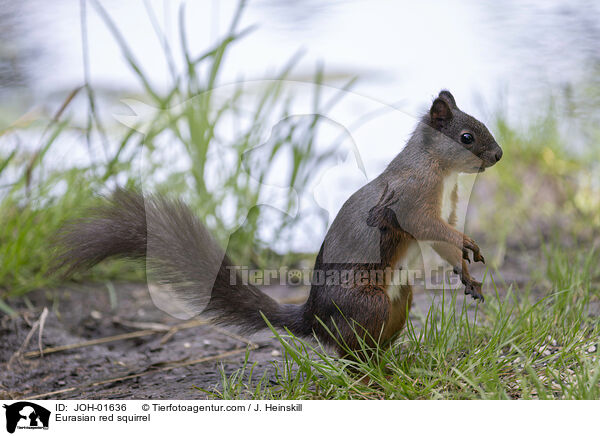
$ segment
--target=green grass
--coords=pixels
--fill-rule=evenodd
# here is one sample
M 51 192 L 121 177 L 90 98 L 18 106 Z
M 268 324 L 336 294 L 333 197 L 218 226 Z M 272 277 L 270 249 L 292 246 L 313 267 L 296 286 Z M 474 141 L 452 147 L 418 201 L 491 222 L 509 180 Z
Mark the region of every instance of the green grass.
M 373 359 L 361 359 L 361 353 L 353 353 L 357 362 L 335 359 L 316 343 L 273 331 L 284 351 L 282 360 L 276 362 L 260 377 L 252 376 L 255 369 L 249 354 L 243 367 L 230 375 L 221 370 L 222 382 L 212 390 L 202 390 L 214 398 L 227 399 L 538 399 L 600 399 L 600 329 L 598 317 L 600 299 L 599 276 L 599 253 L 567 252 L 557 247 L 548 250 L 546 265 L 539 272 L 544 276 L 544 283 L 532 282 L 523 289 L 510 288 L 502 293 L 493 283 L 489 283 L 486 302 L 477 306 L 469 299 L 456 299 L 456 291 L 444 293 L 426 314 L 412 313 L 407 329 L 391 349 L 377 350 Z M 536 286 L 544 286 L 544 292 L 534 291 Z M 595 313 L 590 312 L 590 304 L 595 304 Z
M 4 184 L 0 189 L 0 299 L 22 295 L 32 290 L 57 285 L 56 279 L 48 275 L 52 239 L 64 221 L 79 216 L 98 194 L 107 194 L 114 185 L 136 186 L 184 197 L 235 261 L 261 266 L 293 263 L 300 258 L 296 253 L 277 254 L 268 249 L 269 243 L 289 237 L 299 219 L 282 213 L 276 222 L 260 207 L 255 206 L 263 190 L 262 183 L 281 170 L 277 163 L 284 160 L 290 170 L 284 183 L 301 196 L 320 167 L 335 159 L 335 150 L 316 151 L 315 140 L 321 120 L 320 116 L 288 118 L 296 96 L 281 85 L 293 72 L 299 56 L 294 55 L 272 77 L 274 83 L 259 90 L 251 89 L 241 80 L 224 100 L 213 95 L 230 50 L 253 29 L 238 29 L 245 5 L 242 1 L 220 41 L 199 54 L 188 48 L 183 6 L 180 12 L 179 47 L 172 47 L 165 42 L 160 28 L 156 26 L 160 50 L 171 73 L 171 82 L 159 91 L 146 74 L 109 14 L 98 1 L 92 1 L 88 13 L 97 13 L 114 37 L 132 73 L 144 90 L 143 95 L 129 95 L 159 110 L 143 123 L 151 127 L 142 135 L 115 123 L 111 124 L 100 116 L 99 92 L 90 81 L 86 60 L 94 53 L 88 53 L 84 37 L 85 85 L 67 93 L 55 113 L 35 119 L 25 117 L 0 132 L 0 179 Z M 586 135 L 593 139 L 583 153 L 573 154 L 559 127 L 565 111 L 552 99 L 548 107 L 538 107 L 537 116 L 523 126 L 511 126 L 500 111 L 493 129 L 505 151 L 503 161 L 483 176 L 493 189 L 471 203 L 484 205 L 477 210 L 476 234 L 483 234 L 497 249 L 494 265 L 500 266 L 505 258 L 507 245 L 524 234 L 536 234 L 541 227 L 558 226 L 562 230 L 564 220 L 569 221 L 569 237 L 588 236 L 600 227 L 600 187 L 589 183 L 598 172 L 598 128 L 594 125 L 585 126 Z M 47 164 L 59 141 L 66 137 L 88 144 L 92 163 L 86 167 L 53 167 Z M 117 262 L 109 266 L 103 265 L 78 279 L 111 279 L 119 276 L 143 278 L 124 263 Z M 340 85 L 340 93 L 327 99 L 316 90 L 312 98 L 313 113 L 325 115 L 353 83 L 353 78 Z M 253 151 L 273 125 L 273 120 L 285 120 L 256 158 Z M 75 120 L 71 102 L 78 101 L 89 107 L 85 122 Z M 187 167 L 174 170 L 171 162 L 164 154 L 185 157 Z M 264 228 L 266 221 L 275 238 L 264 241 L 257 229 Z M 143 150 L 147 155 L 143 176 L 136 165 Z M 326 74 L 318 68 L 313 77 L 314 84 L 323 83 Z M 172 61 L 177 56 L 182 56 L 184 68 L 179 72 Z M 327 216 L 315 214 L 315 227 L 324 224 Z M 224 138 L 218 133 L 224 129 L 235 131 L 231 138 Z M 152 177 L 162 169 L 168 169 L 168 175 L 160 179 Z M 25 141 L 37 144 L 26 151 L 19 145 Z M 101 144 L 101 153 L 92 154 L 92 144 Z M 155 25 L 154 14 L 148 4 L 149 20 Z M 572 113 L 576 103 L 569 101 L 567 105 Z M 295 206 L 291 200 L 286 209 L 291 211 Z M 592 91 L 584 84 L 585 96 Z M 235 238 L 228 239 L 236 228 Z
M 108 13 L 99 2 L 93 1 L 91 5 L 115 38 L 130 69 L 145 91 L 143 95 L 129 96 L 157 109 L 142 124 L 149 126 L 144 135 L 115 123 L 109 124 L 100 115 L 97 91 L 92 87 L 87 72 L 85 85 L 69 93 L 55 114 L 32 120 L 26 119 L 0 130 L 0 178 L 5 184 L 0 192 L 0 301 L 38 289 L 58 285 L 57 278 L 48 274 L 53 250 L 52 240 L 64 222 L 79 217 L 99 194 L 106 194 L 116 185 L 135 186 L 184 198 L 234 259 L 259 266 L 277 254 L 268 250 L 258 231 L 265 218 L 265 208 L 255 206 L 271 177 L 279 172 L 283 161 L 290 170 L 283 185 L 301 195 L 311 181 L 310 176 L 329 161 L 337 158 L 335 150 L 316 150 L 315 138 L 322 119 L 318 115 L 307 117 L 289 117 L 295 96 L 281 85 L 293 71 L 299 57 L 294 55 L 273 78 L 272 84 L 258 89 L 248 89 L 242 79 L 223 99 L 213 95 L 229 49 L 253 29 L 237 29 L 246 2 L 241 1 L 228 30 L 219 43 L 202 53 L 192 53 L 187 45 L 184 6 L 180 11 L 180 46 L 175 50 L 165 43 L 159 46 L 172 72 L 172 80 L 165 91 L 156 90 Z M 74 168 L 48 165 L 58 141 L 74 137 L 89 147 L 91 165 Z M 113 262 L 76 277 L 80 279 L 144 278 L 123 262 Z M 325 98 L 317 91 L 311 97 L 315 114 L 325 114 L 354 80 L 350 79 L 341 89 L 339 95 Z M 298 218 L 282 213 L 276 223 L 269 221 L 275 240 L 286 237 Z M 83 123 L 76 121 L 71 106 L 78 98 L 88 105 L 88 117 Z M 253 151 L 273 127 L 273 123 L 281 120 L 274 134 L 258 153 Z M 171 60 L 181 52 L 186 67 L 181 71 L 174 69 Z M 324 72 L 317 68 L 313 80 L 317 85 L 324 80 Z M 174 168 L 173 155 L 185 162 L 185 168 Z M 38 145 L 26 149 L 20 146 L 25 141 L 32 142 L 32 136 Z M 293 253 L 283 255 L 287 264 L 298 257 Z M 284 207 L 288 213 L 296 206 L 291 199 Z M 221 131 L 233 131 L 232 138 L 222 138 Z M 92 153 L 93 145 L 100 144 L 102 153 Z M 140 170 L 138 162 L 144 152 L 145 166 Z M 166 177 L 154 177 L 166 169 Z M 85 60 L 90 56 L 84 43 Z M 0 308 L 9 311 L 4 300 Z M 154 11 L 147 9 L 151 20 Z M 314 217 L 322 222 L 326 216 Z M 235 230 L 235 238 L 228 238 Z
M 481 193 L 476 190 L 470 200 L 477 210 L 477 223 L 469 223 L 498 254 L 493 262 L 500 273 L 508 260 L 523 262 L 528 258 L 527 267 L 520 267 L 531 279 L 520 286 L 486 280 L 486 303 L 477 305 L 470 299 L 456 299 L 462 288 L 443 293 L 425 314 L 413 311 L 408 327 L 393 347 L 376 351 L 374 359 L 361 360 L 359 352 L 354 362 L 337 359 L 316 343 L 273 331 L 283 350 L 283 358 L 258 378 L 249 355 L 243 367 L 229 375 L 221 369 L 221 383 L 213 389 L 203 391 L 214 398 L 231 399 L 450 399 L 599 399 L 600 395 L 600 256 L 597 246 L 600 227 L 600 187 L 597 176 L 599 131 L 596 125 L 585 125 L 588 140 L 580 150 L 574 150 L 560 126 L 566 116 L 551 99 L 547 107 L 541 106 L 540 116 L 519 126 L 510 125 L 500 111 L 493 129 L 504 150 L 503 161 L 484 175 L 486 189 Z
M 531 280 L 518 287 L 488 281 L 485 305 L 455 298 L 462 289 L 445 292 L 426 313 L 413 312 L 407 328 L 394 347 L 376 352 L 374 360 L 353 362 L 336 359 L 315 343 L 275 332 L 285 354 L 264 376 L 256 377 L 250 352 L 244 366 L 232 374 L 222 373 L 222 381 L 210 394 L 218 398 L 290 399 L 301 398 L 600 398 L 600 352 L 588 353 L 591 344 L 600 345 L 598 324 L 600 276 L 597 247 L 600 225 L 600 187 L 597 183 L 600 133 L 595 122 L 581 123 L 581 133 L 589 140 L 575 153 L 562 123 L 580 115 L 598 113 L 585 97 L 600 91 L 585 83 L 573 89 L 584 96 L 584 103 L 553 97 L 547 106 L 536 106 L 535 116 L 516 127 L 499 110 L 493 130 L 505 153 L 502 162 L 483 175 L 486 190 L 474 193 L 470 203 L 476 206 L 477 221 L 468 223 L 496 252 L 492 262 L 500 272 L 507 259 L 534 256 L 526 272 Z M 321 119 L 317 116 L 301 119 L 289 118 L 295 97 L 279 84 L 291 76 L 299 56 L 293 56 L 271 77 L 280 81 L 261 89 L 248 89 L 242 80 L 225 100 L 213 95 L 230 50 L 253 29 L 237 28 L 246 3 L 242 2 L 220 42 L 201 53 L 190 52 L 181 8 L 178 47 L 169 47 L 156 26 L 160 48 L 171 73 L 171 82 L 161 91 L 154 86 L 101 3 L 93 0 L 89 9 L 99 15 L 116 40 L 132 72 L 145 92 L 128 96 L 159 109 L 146 123 L 150 127 L 144 136 L 104 119 L 100 110 L 100 91 L 92 86 L 87 72 L 84 87 L 67 93 L 55 113 L 33 120 L 25 117 L 0 132 L 0 246 L 0 312 L 15 313 L 6 300 L 25 296 L 29 291 L 60 286 L 60 279 L 49 274 L 53 237 L 65 221 L 79 217 L 81 212 L 116 185 L 140 186 L 142 180 L 135 164 L 143 149 L 147 155 L 145 188 L 184 197 L 223 245 L 240 220 L 247 220 L 229 243 L 230 256 L 256 264 L 285 265 L 302 256 L 296 253 L 277 254 L 269 250 L 257 231 L 267 218 L 262 208 L 253 207 L 261 194 L 261 183 L 279 170 L 275 164 L 282 157 L 290 165 L 286 185 L 301 194 L 320 165 L 335 157 L 331 151 L 316 151 L 315 140 Z M 58 142 L 68 136 L 90 145 L 91 165 L 76 167 L 56 167 L 48 164 Z M 143 274 L 123 262 L 111 262 L 77 276 L 73 280 L 142 280 Z M 349 80 L 331 101 L 316 92 L 312 97 L 314 112 L 324 114 L 353 83 Z M 275 120 L 286 120 L 264 148 L 266 159 L 254 159 L 252 152 Z M 187 168 L 172 170 L 165 157 L 165 145 L 187 159 Z M 273 234 L 284 239 L 297 222 L 284 214 Z M 74 116 L 72 101 L 80 100 L 88 106 L 87 118 L 83 123 Z M 225 199 L 233 200 L 229 207 L 239 213 L 231 223 L 222 204 Z M 172 60 L 181 53 L 185 69 L 177 71 Z M 169 167 L 168 177 L 154 180 L 151 174 Z M 326 74 L 317 68 L 312 82 L 325 82 Z M 233 137 L 225 139 L 218 133 L 233 124 Z M 209 160 L 218 170 L 218 182 L 211 178 Z M 101 144 L 101 153 L 92 156 L 92 144 Z M 24 141 L 35 142 L 27 151 L 20 146 Z M 243 103 L 253 97 L 251 109 Z

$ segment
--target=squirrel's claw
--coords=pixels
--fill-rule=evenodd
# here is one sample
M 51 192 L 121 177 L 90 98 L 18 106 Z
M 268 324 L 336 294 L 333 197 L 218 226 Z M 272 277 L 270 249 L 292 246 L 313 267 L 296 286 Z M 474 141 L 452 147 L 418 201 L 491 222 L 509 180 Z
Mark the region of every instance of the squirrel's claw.
M 469 253 L 469 249 L 473 254 L 473 262 L 480 262 L 485 263 L 485 259 L 481 254 L 480 250 L 477 244 L 469 237 L 465 236 L 463 240 L 463 259 L 467 260 L 470 264 Z
M 483 256 L 479 251 L 473 253 L 473 258 L 474 262 L 481 262 L 485 264 L 485 260 Z
M 471 295 L 473 299 L 477 300 L 481 300 L 482 304 L 485 300 L 485 299 L 481 291 L 481 282 L 471 281 L 465 284 L 465 295 Z

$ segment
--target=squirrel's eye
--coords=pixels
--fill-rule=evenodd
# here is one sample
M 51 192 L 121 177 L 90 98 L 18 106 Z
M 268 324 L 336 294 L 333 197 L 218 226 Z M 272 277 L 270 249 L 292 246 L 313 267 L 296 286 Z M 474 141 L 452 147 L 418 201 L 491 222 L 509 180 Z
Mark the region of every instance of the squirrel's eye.
M 461 136 L 461 142 L 464 144 L 471 144 L 474 140 L 474 138 L 472 134 L 468 133 L 463 133 Z

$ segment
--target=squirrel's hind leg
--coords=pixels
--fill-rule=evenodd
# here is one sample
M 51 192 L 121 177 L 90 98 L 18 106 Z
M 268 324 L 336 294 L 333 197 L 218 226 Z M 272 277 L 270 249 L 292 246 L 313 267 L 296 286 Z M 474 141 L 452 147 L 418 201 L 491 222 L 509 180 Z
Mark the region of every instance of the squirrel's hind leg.
M 349 358 L 355 353 L 359 359 L 370 359 L 375 351 L 389 347 L 393 341 L 405 326 L 408 312 L 412 304 L 413 293 L 411 285 L 402 285 L 399 297 L 391 301 L 382 287 L 364 286 L 355 289 L 354 298 L 360 298 L 360 304 L 353 303 L 352 307 L 364 309 L 345 313 L 331 320 L 337 325 L 330 331 L 336 331 L 336 347 L 340 357 Z

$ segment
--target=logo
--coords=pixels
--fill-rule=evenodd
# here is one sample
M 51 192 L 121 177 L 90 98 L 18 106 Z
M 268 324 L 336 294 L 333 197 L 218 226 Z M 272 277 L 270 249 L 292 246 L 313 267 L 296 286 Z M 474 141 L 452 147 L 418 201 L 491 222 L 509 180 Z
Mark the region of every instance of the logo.
M 14 433 L 16 429 L 48 429 L 51 412 L 43 407 L 31 402 L 22 401 L 8 405 L 4 405 L 6 417 L 6 428 L 9 433 Z

